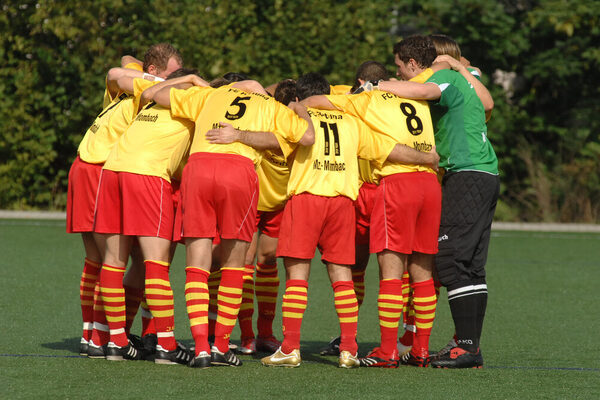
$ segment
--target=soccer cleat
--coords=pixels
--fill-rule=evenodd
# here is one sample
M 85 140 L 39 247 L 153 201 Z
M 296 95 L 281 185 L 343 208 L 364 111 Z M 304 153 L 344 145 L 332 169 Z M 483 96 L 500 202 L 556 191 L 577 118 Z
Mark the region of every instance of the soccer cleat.
M 186 348 L 181 344 L 177 342 L 177 348 L 171 351 L 168 351 L 161 346 L 157 346 L 156 349 L 155 360 L 153 361 L 157 364 L 165 364 L 169 365 L 178 364 L 186 365 L 189 364 L 192 358 L 190 354 Z
M 88 354 L 88 347 L 89 345 L 87 340 L 82 337 L 80 341 L 79 352 L 80 355 L 83 356 L 87 356 Z
M 192 368 L 198 368 L 202 369 L 209 368 L 211 365 L 211 356 L 208 352 L 202 351 L 196 356 L 192 358 L 188 365 Z
M 220 352 L 215 346 L 212 346 L 211 351 L 211 365 L 216 366 L 229 366 L 236 367 L 242 365 L 242 361 L 230 350 L 225 353 Z
M 357 354 L 352 355 L 349 351 L 341 351 L 339 357 L 339 367 L 342 368 L 356 368 L 360 366 L 360 362 L 357 356 Z
M 401 355 L 400 362 L 403 366 L 404 365 L 419 367 L 427 367 L 429 366 L 430 360 L 428 356 L 423 357 L 421 356 L 416 356 L 411 352 L 413 351 L 410 351 L 402 356 Z
M 483 358 L 479 349 L 476 353 L 466 351 L 466 350 L 459 347 L 454 347 L 446 354 L 432 358 L 431 361 L 431 366 L 435 368 L 482 368 L 483 364 Z
M 412 348 L 412 346 L 407 346 L 398 341 L 397 344 L 397 348 L 400 358 L 402 358 L 402 357 L 410 352 Z
M 98 346 L 94 344 L 92 340 L 91 339 L 88 343 L 87 356 L 88 358 L 97 359 L 102 359 L 106 358 L 106 347 L 104 346 Z
M 301 362 L 300 352 L 299 349 L 295 349 L 288 354 L 283 353 L 280 346 L 275 353 L 270 356 L 265 357 L 261 359 L 261 363 L 266 366 L 279 367 L 287 367 L 291 368 L 300 366 Z
M 152 360 L 156 354 L 158 341 L 156 334 L 146 334 L 141 339 L 142 344 L 141 351 L 143 360 Z
M 110 361 L 136 360 L 141 360 L 141 352 L 135 348 L 130 341 L 126 346 L 120 347 L 113 343 L 114 342 L 109 342 L 107 347 L 106 354 L 106 359 Z
M 399 365 L 399 358 L 397 349 L 394 349 L 391 354 L 387 354 L 383 353 L 379 347 L 377 347 L 367 354 L 367 356 L 359 359 L 360 366 L 365 367 L 397 368 Z
M 326 347 L 320 351 L 320 355 L 336 355 L 336 356 L 340 354 L 339 346 L 341 341 L 341 337 L 338 336 L 330 341 Z
M 242 338 L 241 343 L 241 345 L 237 348 L 237 352 L 247 355 L 255 354 L 256 352 L 256 339 L 254 338 Z
M 281 342 L 278 341 L 274 336 L 262 337 L 258 336 L 256 339 L 256 350 L 263 352 L 270 353 L 274 353 L 281 346 Z
M 454 338 L 452 338 L 447 344 L 447 345 L 434 354 L 430 353 L 430 357 L 440 357 L 450 353 L 451 350 L 458 345 Z

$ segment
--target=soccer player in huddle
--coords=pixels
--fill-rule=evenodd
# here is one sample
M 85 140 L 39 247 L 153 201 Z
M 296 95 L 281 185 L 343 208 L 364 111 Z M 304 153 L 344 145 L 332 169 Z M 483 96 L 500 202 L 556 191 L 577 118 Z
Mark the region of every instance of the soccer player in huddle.
M 435 291 L 432 278 L 433 257 L 437 252 L 437 239 L 441 208 L 441 191 L 434 172 L 437 165 L 427 166 L 412 162 L 393 162 L 389 159 L 376 173 L 379 183 L 370 221 L 370 251 L 377 254 L 380 271 L 380 282 L 378 304 L 381 338 L 381 345 L 360 360 L 362 366 L 396 368 L 400 361 L 397 346 L 397 336 L 399 320 L 403 310 L 402 280 L 405 270 L 410 273 L 416 302 L 418 298 L 422 329 L 418 340 L 406 362 L 412 365 L 425 366 L 429 363 L 428 350 L 429 337 L 435 313 Z M 327 109 L 338 109 L 360 118 L 373 130 L 389 137 L 396 143 L 402 144 L 413 150 L 430 151 L 434 148 L 433 129 L 427 104 L 409 100 L 378 91 L 342 96 L 317 96 L 307 99 L 307 105 Z
M 214 365 L 240 366 L 242 362 L 229 349 L 229 338 L 238 315 L 242 297 L 244 259 L 255 227 L 258 192 L 258 181 L 254 167 L 260 159 L 260 152 L 240 143 L 224 144 L 210 144 L 204 134 L 209 130 L 220 126 L 221 121 L 233 121 L 237 128 L 260 131 L 274 131 L 282 141 L 288 140 L 303 145 L 311 145 L 314 141 L 314 130 L 304 107 L 293 102 L 290 109 L 280 104 L 264 93 L 251 93 L 237 88 L 243 81 L 219 88 L 193 88 L 186 90 L 165 87 L 157 92 L 153 99 L 161 106 L 170 107 L 173 116 L 195 121 L 195 132 L 190 151 L 190 158 L 184 169 L 181 188 L 183 217 L 182 234 L 186 242 L 186 300 L 192 333 L 195 343 L 195 354 L 190 366 L 204 368 Z M 221 239 L 221 281 L 218 294 L 218 314 L 215 330 L 215 342 L 211 349 L 208 343 L 208 292 L 207 281 L 212 261 L 212 239 L 218 235 Z
M 257 231 L 254 235 L 246 260 L 243 298 L 238 320 L 240 325 L 241 335 L 241 345 L 237 350 L 243 354 L 252 354 L 258 351 L 272 353 L 276 351 L 281 344 L 274 336 L 272 327 L 275 314 L 280 281 L 278 275 L 276 252 L 284 206 L 287 199 L 287 186 L 290 174 L 289 166 L 278 145 L 276 149 L 268 149 L 264 150 L 261 161 L 256 170 L 259 182 L 259 195 L 257 209 Z M 296 80 L 286 79 L 277 84 L 273 91 L 273 96 L 276 100 L 285 105 L 297 100 L 296 95 Z M 255 339 L 252 327 L 252 320 L 254 300 L 256 296 L 258 313 L 257 324 L 257 335 Z M 253 281 L 254 268 L 253 263 L 256 257 L 256 282 Z M 220 132 L 216 132 L 214 143 L 218 142 Z
M 138 358 L 124 334 L 125 313 L 123 275 L 134 238 L 138 239 L 145 266 L 145 293 L 147 302 L 155 322 L 158 343 L 156 347 L 155 362 L 161 364 L 186 364 L 191 360 L 188 351 L 176 342 L 174 336 L 174 320 L 173 295 L 169 280 L 169 268 L 173 252 L 171 242 L 174 226 L 173 190 L 171 180 L 188 150 L 193 127 L 190 121 L 171 117 L 170 110 L 146 101 L 162 86 L 186 83 L 198 85 L 208 85 L 190 70 L 180 69 L 169 75 L 168 80 L 154 87 L 147 80 L 125 78 L 122 86 L 129 86 L 137 98 L 144 92 L 142 104 L 147 102 L 113 148 L 103 168 L 98 198 L 95 227 L 96 236 L 106 249 L 101 280 L 101 293 L 106 306 L 111 338 L 107 351 L 107 360 Z
M 435 266 L 439 282 L 447 288 L 450 307 L 455 326 L 457 345 L 448 352 L 441 354 L 431 360 L 432 367 L 447 368 L 479 368 L 484 364 L 479 345 L 487 301 L 487 285 L 485 277 L 485 266 L 492 222 L 499 191 L 499 181 L 496 155 L 487 137 L 485 108 L 470 80 L 465 79 L 465 74 L 449 70 L 443 70 L 433 73 L 425 84 L 412 82 L 380 82 L 379 89 L 405 97 L 431 100 L 437 150 L 440 155 L 440 167 L 445 170 L 442 182 L 442 212 L 439 236 L 439 252 L 436 256 Z M 398 74 L 406 80 L 417 76 L 430 67 L 437 54 L 431 38 L 415 35 L 395 44 L 394 51 Z
M 80 291 L 83 325 L 80 353 L 84 353 L 92 357 L 104 357 L 103 345 L 108 342 L 109 331 L 99 295 L 98 285 L 103 257 L 102 250 L 95 241 L 92 233 L 93 229 L 96 198 L 102 166 L 113 146 L 137 113 L 137 106 L 132 96 L 121 91 L 117 83 L 118 79 L 123 76 L 147 77 L 151 79 L 155 77 L 165 78 L 168 74 L 181 66 L 181 55 L 169 44 L 158 44 L 150 47 L 144 57 L 144 72 L 131 69 L 114 69 L 110 71 L 107 80 L 107 99 L 113 99 L 97 117 L 86 133 L 78 149 L 78 154 L 70 170 L 67 203 L 67 233 L 81 233 L 86 254 L 80 285 Z

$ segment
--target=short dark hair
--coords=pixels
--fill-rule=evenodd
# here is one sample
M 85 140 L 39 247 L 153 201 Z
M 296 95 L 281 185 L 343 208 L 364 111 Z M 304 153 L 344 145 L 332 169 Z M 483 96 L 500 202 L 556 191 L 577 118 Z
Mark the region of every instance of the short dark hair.
M 297 96 L 297 92 L 296 81 L 292 79 L 285 79 L 278 83 L 273 96 L 277 101 L 286 105 L 295 100 Z
M 231 83 L 230 81 L 222 77 L 218 77 L 209 82 L 209 86 L 213 88 L 219 88 L 219 87 L 227 85 Z
M 240 81 L 249 80 L 250 78 L 246 75 L 242 73 L 234 72 L 228 72 L 223 75 L 223 78 L 229 81 L 230 82 L 236 82 Z
M 149 47 L 144 56 L 143 69 L 146 73 L 150 65 L 155 65 L 159 72 L 166 70 L 170 58 L 174 58 L 181 65 L 184 63 L 181 55 L 178 50 L 168 43 L 158 43 Z
M 436 50 L 432 40 L 430 37 L 421 35 L 412 35 L 395 44 L 393 49 L 394 53 L 402 62 L 407 63 L 410 59 L 414 59 L 422 68 L 426 68 L 430 67 L 437 56 Z
M 193 74 L 199 76 L 198 71 L 198 70 L 191 68 L 179 68 L 166 77 L 167 80 Z
M 354 92 L 357 88 L 361 86 L 359 79 L 366 81 L 375 80 L 375 81 L 382 80 L 389 80 L 389 73 L 386 68 L 383 64 L 376 61 L 365 61 L 358 68 L 356 73 L 354 85 L 350 91 L 350 92 Z
M 315 95 L 330 94 L 330 85 L 326 78 L 322 75 L 318 73 L 312 72 L 303 75 L 299 77 L 296 83 L 297 97 L 301 100 L 311 96 Z

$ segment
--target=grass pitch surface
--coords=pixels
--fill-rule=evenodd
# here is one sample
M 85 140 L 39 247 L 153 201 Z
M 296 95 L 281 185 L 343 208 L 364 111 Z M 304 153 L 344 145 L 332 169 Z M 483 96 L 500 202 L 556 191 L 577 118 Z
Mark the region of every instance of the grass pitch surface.
M 224 367 L 196 370 L 180 366 L 161 366 L 146 362 L 114 362 L 87 359 L 78 355 L 78 345 L 81 329 L 78 289 L 84 254 L 80 237 L 64 233 L 64 222 L 54 221 L 0 220 L 0 371 L 0 399 L 57 398 L 235 398 L 375 398 L 408 397 L 428 399 L 600 398 L 600 319 L 597 287 L 599 282 L 600 234 L 517 232 L 493 232 L 487 265 L 489 300 L 482 342 L 485 367 L 481 370 L 440 370 L 405 367 L 390 370 L 361 368 L 354 370 L 337 369 L 337 358 L 319 356 L 319 350 L 339 332 L 331 289 L 323 265 L 315 258 L 309 286 L 309 301 L 303 324 L 302 349 L 303 364 L 297 369 L 266 368 L 259 363 L 259 357 L 241 356 L 244 366 L 237 368 Z M 367 295 L 359 316 L 359 353 L 364 354 L 379 342 L 376 306 L 377 290 L 377 266 L 373 255 L 366 277 Z M 192 343 L 184 302 L 184 250 L 181 246 L 170 270 L 176 309 L 176 338 L 187 344 Z M 454 332 L 446 298 L 442 292 L 431 340 L 431 349 L 442 348 Z M 275 334 L 281 339 L 281 318 L 279 314 L 275 321 Z M 237 326 L 233 334 L 234 342 L 240 337 Z M 139 320 L 132 331 L 139 334 Z

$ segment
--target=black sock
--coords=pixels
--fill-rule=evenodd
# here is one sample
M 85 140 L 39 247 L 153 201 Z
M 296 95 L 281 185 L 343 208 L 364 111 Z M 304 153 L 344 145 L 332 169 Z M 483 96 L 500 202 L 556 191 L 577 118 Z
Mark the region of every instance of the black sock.
M 478 305 L 478 296 L 472 293 L 472 285 L 468 285 L 460 288 L 452 289 L 449 288 L 448 293 L 449 304 L 454 322 L 458 346 L 470 352 L 476 352 L 479 346 L 478 327 L 477 321 Z

